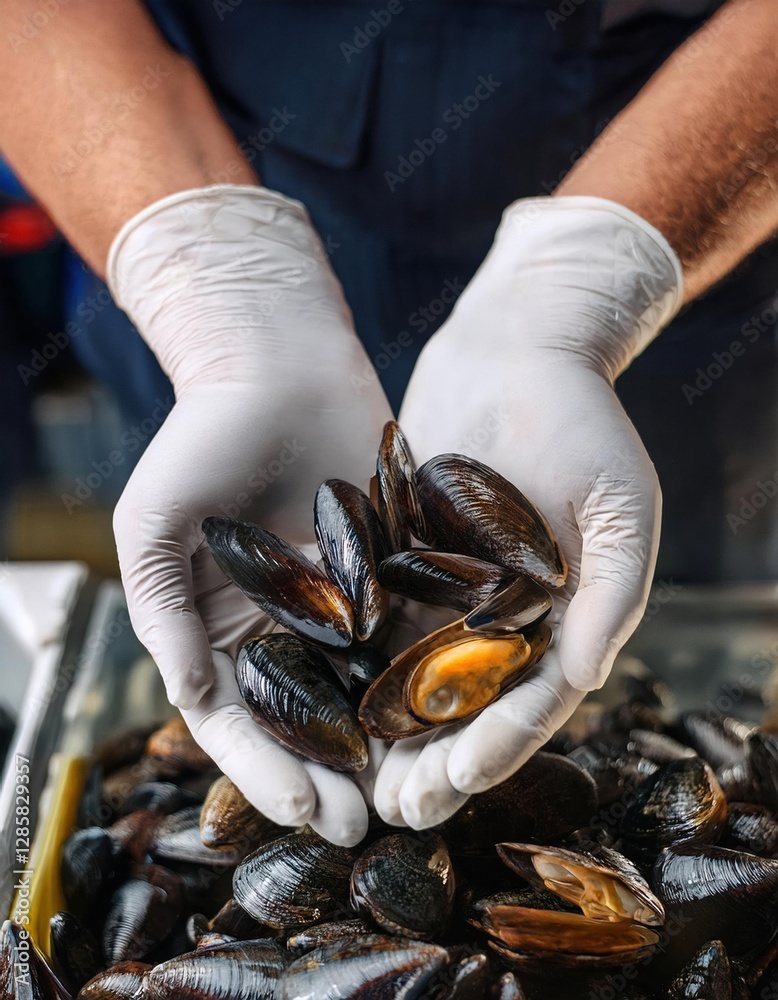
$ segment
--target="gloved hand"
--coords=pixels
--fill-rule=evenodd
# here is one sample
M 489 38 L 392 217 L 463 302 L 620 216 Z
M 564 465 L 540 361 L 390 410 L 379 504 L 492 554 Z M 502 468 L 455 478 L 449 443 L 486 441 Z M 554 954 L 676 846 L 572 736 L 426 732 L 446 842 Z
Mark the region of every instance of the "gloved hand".
M 313 541 L 312 506 L 316 487 L 331 476 L 366 485 L 374 467 L 376 447 L 390 411 L 378 380 L 364 377 L 372 368 L 358 339 L 339 284 L 302 205 L 260 187 L 226 185 L 179 193 L 155 203 L 128 222 L 114 240 L 108 260 L 108 282 L 118 303 L 129 314 L 173 383 L 177 402 L 135 469 L 115 512 L 114 527 L 133 627 L 161 669 L 171 703 L 178 706 L 197 741 L 264 814 L 283 825 L 310 823 L 331 840 L 351 844 L 361 839 L 368 815 L 360 791 L 350 777 L 300 762 L 255 725 L 240 700 L 231 659 L 248 631 L 266 629 L 270 623 L 219 571 L 204 544 L 201 522 L 208 515 L 225 514 L 257 522 L 299 545 Z
M 656 557 L 661 500 L 654 468 L 613 390 L 614 379 L 673 316 L 682 298 L 680 262 L 664 238 L 652 226 L 622 206 L 598 198 L 562 197 L 521 200 L 506 210 L 493 247 L 446 322 L 423 350 L 408 388 L 400 419 L 418 463 L 442 452 L 462 452 L 487 463 L 517 485 L 537 504 L 553 526 L 570 567 L 568 585 L 556 597 L 550 620 L 556 634 L 552 647 L 527 679 L 468 724 L 395 743 L 381 767 L 375 787 L 375 806 L 386 821 L 422 828 L 437 823 L 455 811 L 470 794 L 483 791 L 507 778 L 568 719 L 585 694 L 603 684 L 617 653 L 637 625 L 645 605 Z

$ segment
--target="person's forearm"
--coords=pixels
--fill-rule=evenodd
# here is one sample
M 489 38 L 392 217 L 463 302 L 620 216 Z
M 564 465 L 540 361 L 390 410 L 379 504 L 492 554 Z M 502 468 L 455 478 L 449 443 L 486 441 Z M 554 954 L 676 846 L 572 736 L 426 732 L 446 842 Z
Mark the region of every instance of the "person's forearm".
M 684 271 L 686 301 L 694 298 L 736 266 L 746 255 L 778 230 L 778 4 L 773 0 L 732 0 L 666 62 L 640 93 L 608 127 L 554 193 L 558 195 L 595 195 L 626 205 L 661 230 L 679 255 Z
M 47 209 L 72 244 L 96 270 L 102 274 L 110 244 L 122 224 L 147 205 L 177 191 L 213 184 L 229 169 L 232 183 L 258 183 L 194 67 L 167 45 L 139 0 L 68 0 L 30 40 L 21 35 L 22 23 L 40 9 L 39 0 L 4 0 L 0 8 L 0 38 L 6 40 L 0 64 L 0 150 L 27 188 Z

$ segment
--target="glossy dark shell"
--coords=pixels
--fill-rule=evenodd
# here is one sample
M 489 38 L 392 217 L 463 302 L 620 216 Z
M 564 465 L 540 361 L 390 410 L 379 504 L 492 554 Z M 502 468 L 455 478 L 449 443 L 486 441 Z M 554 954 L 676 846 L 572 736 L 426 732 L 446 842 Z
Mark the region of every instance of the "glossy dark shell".
M 366 641 L 382 623 L 388 610 L 388 595 L 379 582 L 378 567 L 389 552 L 380 520 L 368 497 L 358 488 L 343 480 L 328 480 L 319 487 L 315 501 L 315 531 L 326 569 L 331 578 L 337 583 L 352 605 L 354 617 L 354 638 L 360 641 Z
M 371 933 L 370 929 L 365 921 L 357 917 L 342 920 L 317 924 L 291 935 L 287 940 L 287 947 L 297 955 L 301 955 L 320 947 L 338 942 L 346 942 Z
M 551 528 L 539 510 L 512 484 L 492 469 L 473 459 L 461 455 L 443 454 L 430 460 L 418 470 L 417 479 L 420 498 L 429 533 L 426 541 L 445 550 L 473 555 L 529 576 L 544 586 L 554 588 L 563 587 L 567 572 L 567 565 Z
M 778 813 L 778 737 L 761 731 L 756 731 L 747 738 L 745 750 L 748 770 L 756 795 L 761 803 L 769 807 L 774 813 Z
M 379 927 L 391 933 L 427 941 L 442 934 L 450 921 L 453 910 L 455 887 L 454 873 L 446 844 L 440 836 L 419 838 L 401 832 L 379 839 L 363 853 L 355 865 L 351 878 L 351 902 L 356 910 L 371 917 Z
M 466 613 L 471 611 L 503 584 L 514 578 L 514 574 L 503 567 L 473 557 L 424 549 L 412 549 L 396 553 L 382 562 L 378 570 L 379 579 L 385 588 L 401 596 L 432 605 L 450 608 Z
M 169 861 L 180 861 L 217 868 L 235 865 L 246 852 L 233 845 L 228 845 L 215 850 L 204 844 L 200 834 L 201 806 L 191 806 L 164 818 L 156 827 L 148 849 L 154 858 Z
M 464 953 L 462 957 L 458 957 L 458 950 L 450 952 L 450 965 L 442 969 L 430 982 L 426 990 L 427 995 L 435 1000 L 485 1000 L 491 980 L 490 962 L 486 954 L 480 953 L 469 953 L 463 949 Z
M 587 826 L 597 811 L 596 787 L 590 775 L 572 761 L 559 755 L 537 752 L 510 778 L 486 792 L 471 796 L 459 811 L 438 828 L 453 854 L 482 854 L 493 855 L 495 843 L 503 841 L 546 842 Z
M 209 922 L 210 930 L 215 933 L 231 936 L 240 940 L 251 940 L 264 936 L 260 924 L 241 907 L 237 904 L 234 898 L 229 898 Z
M 202 800 L 197 794 L 171 782 L 155 781 L 142 784 L 136 787 L 125 800 L 119 811 L 119 815 L 126 815 L 133 812 L 144 809 L 156 810 L 165 815 L 169 815 L 191 805 L 199 804 Z
M 128 961 L 115 964 L 109 969 L 100 973 L 83 987 L 78 995 L 78 1000 L 145 1000 L 145 989 L 146 973 L 152 969 L 152 964 Z
M 32 941 L 29 930 L 7 919 L 0 928 L 0 997 L 4 1000 L 70 1000 L 70 995 L 66 988 L 60 983 Z
M 75 992 L 96 975 L 104 966 L 101 948 L 91 931 L 72 914 L 66 911 L 62 911 L 55 914 L 50 920 L 50 952 L 53 966 L 60 980 Z
M 535 886 L 558 894 L 567 901 L 580 907 L 585 915 L 594 919 L 623 920 L 661 927 L 665 918 L 663 906 L 632 861 L 615 850 L 593 843 L 583 846 L 576 845 L 575 850 L 557 846 L 513 843 L 496 844 L 498 854 L 507 865 Z
M 684 939 L 688 948 L 694 949 L 711 940 L 720 940 L 731 956 L 740 956 L 765 947 L 772 939 L 778 929 L 778 862 L 737 851 L 705 846 L 698 848 L 667 849 L 657 858 L 652 877 L 654 890 L 664 902 L 669 918 L 684 928 Z
M 721 846 L 769 857 L 778 856 L 778 823 L 769 809 L 764 806 L 748 803 L 730 803 L 728 811 L 727 824 L 720 842 Z
M 464 623 L 468 628 L 491 635 L 516 632 L 536 625 L 546 617 L 552 608 L 552 599 L 546 590 L 528 576 L 520 575 L 498 588 L 465 616 Z
M 622 827 L 625 849 L 630 855 L 648 861 L 663 848 L 686 843 L 692 844 L 715 843 L 726 823 L 727 807 L 725 796 L 709 766 L 697 756 L 664 764 L 638 787 L 625 812 Z
M 219 566 L 235 585 L 278 623 L 305 637 L 324 644 L 339 647 L 348 646 L 353 637 L 353 611 L 347 599 L 338 586 L 316 567 L 299 549 L 272 533 L 257 526 L 223 517 L 210 517 L 203 522 L 203 528 L 211 553 Z
M 338 942 L 315 949 L 293 962 L 278 981 L 275 1000 L 298 1000 L 302 997 L 315 999 L 330 997 L 340 1000 L 389 1000 L 398 996 L 405 1000 L 420 1000 L 434 975 L 448 963 L 448 952 L 437 945 L 395 937 L 368 935 L 343 944 Z
M 289 956 L 276 942 L 268 939 L 261 939 L 253 941 L 230 942 L 208 946 L 174 958 L 156 966 L 146 976 L 144 1000 L 201 1000 L 273 1000 L 276 982 L 288 964 Z
M 103 929 L 103 950 L 109 964 L 125 961 L 138 961 L 144 959 L 154 947 L 170 933 L 180 913 L 182 898 L 181 881 L 175 874 L 167 869 L 156 865 L 135 866 L 133 876 L 116 889 L 113 893 Z
M 298 929 L 324 920 L 345 907 L 348 900 L 350 876 L 359 852 L 331 844 L 311 830 L 285 836 L 259 848 L 237 867 L 233 880 L 234 896 L 239 905 L 257 920 L 272 927 L 287 929 Z
M 397 423 L 391 420 L 385 425 L 377 459 L 376 472 L 378 510 L 385 528 L 390 550 L 396 552 L 409 547 L 413 536 L 424 539 L 427 533 L 417 487 L 414 462 L 407 442 Z
M 91 827 L 76 832 L 69 837 L 63 848 L 60 868 L 63 892 L 70 912 L 88 921 L 93 921 L 100 911 L 108 896 L 115 886 L 127 863 L 127 859 L 120 846 L 108 832 L 97 827 Z
M 282 829 L 262 815 L 245 797 L 229 778 L 223 775 L 213 783 L 203 804 L 199 819 L 200 838 L 205 846 L 212 849 L 220 849 L 236 844 L 245 853 L 248 848 L 257 846 L 260 841 L 274 839 L 282 833 Z
M 599 804 L 602 809 L 629 795 L 650 775 L 658 769 L 658 765 L 636 752 L 614 747 L 582 745 L 569 752 L 569 757 L 591 776 L 596 784 Z
M 675 978 L 668 991 L 667 1000 L 732 1000 L 732 978 L 730 965 L 726 950 L 720 941 L 711 941 L 701 947 L 694 957 Z
M 367 762 L 366 739 L 344 690 L 336 679 L 332 665 L 323 653 L 294 636 L 279 633 L 249 640 L 240 651 L 237 666 L 237 680 L 241 694 L 255 721 L 291 751 L 340 771 L 353 772 L 363 769 Z

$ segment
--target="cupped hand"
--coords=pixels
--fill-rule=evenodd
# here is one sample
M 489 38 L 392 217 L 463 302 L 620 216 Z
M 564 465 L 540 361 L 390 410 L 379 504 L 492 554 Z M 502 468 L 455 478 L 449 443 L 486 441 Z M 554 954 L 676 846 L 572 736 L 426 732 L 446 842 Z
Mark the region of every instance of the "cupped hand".
M 225 578 L 205 546 L 201 525 L 206 516 L 223 514 L 259 523 L 300 546 L 313 542 L 312 506 L 316 488 L 326 478 L 339 477 L 364 486 L 373 471 L 376 447 L 390 410 L 360 343 L 325 252 L 300 205 L 261 188 L 223 186 L 175 195 L 139 214 L 116 238 L 109 261 L 109 282 L 120 304 L 128 311 L 173 382 L 177 402 L 136 468 L 116 509 L 114 524 L 122 576 L 133 626 L 160 668 L 171 703 L 179 707 L 195 738 L 257 808 L 278 823 L 295 826 L 308 822 L 334 842 L 352 845 L 365 834 L 368 813 L 361 793 L 352 778 L 299 760 L 259 728 L 250 717 L 237 690 L 233 659 L 247 633 L 268 630 L 273 624 Z
M 680 293 L 680 266 L 660 234 L 625 209 L 597 199 L 565 198 L 518 202 L 505 216 L 493 249 L 447 321 L 422 352 L 406 396 L 400 420 L 418 463 L 442 452 L 463 452 L 493 467 L 530 497 L 549 520 L 570 566 L 566 586 L 555 594 L 549 621 L 555 633 L 551 647 L 526 678 L 470 722 L 396 743 L 377 774 L 375 806 L 386 821 L 424 829 L 447 818 L 472 794 L 485 790 L 510 776 L 563 725 L 587 693 L 603 684 L 618 652 L 638 624 L 647 599 L 658 546 L 661 500 L 655 469 L 613 390 L 613 379 L 674 313 Z

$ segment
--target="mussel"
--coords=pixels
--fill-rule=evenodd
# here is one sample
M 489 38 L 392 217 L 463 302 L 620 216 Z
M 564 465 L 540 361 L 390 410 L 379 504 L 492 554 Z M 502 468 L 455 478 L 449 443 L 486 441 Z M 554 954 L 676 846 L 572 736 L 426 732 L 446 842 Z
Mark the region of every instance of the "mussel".
M 170 933 L 180 913 L 182 894 L 180 879 L 171 871 L 158 865 L 139 865 L 134 868 L 130 878 L 119 886 L 113 894 L 103 930 L 103 949 L 108 962 L 112 964 L 124 961 L 138 961 L 144 959 L 154 947 Z
M 299 1000 L 303 998 L 337 998 L 341 1000 L 358 1000 L 362 998 L 416 1000 L 423 995 L 433 976 L 448 963 L 448 954 L 441 946 L 413 940 L 375 935 L 369 935 L 346 942 L 337 942 L 314 949 L 292 963 L 278 981 L 275 1000 Z
M 326 919 L 347 906 L 351 871 L 360 852 L 332 844 L 313 832 L 307 831 L 287 835 L 260 847 L 240 864 L 234 873 L 233 888 L 235 899 L 244 910 L 257 920 L 272 927 L 286 929 L 298 929 Z
M 0 928 L 0 996 L 5 1000 L 70 1000 L 70 995 L 66 987 L 61 984 L 36 948 L 27 929 L 7 919 Z
M 211 849 L 219 849 L 235 845 L 256 846 L 260 839 L 273 839 L 281 833 L 281 829 L 261 814 L 246 798 L 228 777 L 222 776 L 213 783 L 200 812 L 199 821 L 200 836 L 204 845 Z
M 409 547 L 412 534 L 422 540 L 427 534 L 417 488 L 413 459 L 405 437 L 396 422 L 388 421 L 384 428 L 377 459 L 376 472 L 377 502 L 379 513 L 383 521 L 391 551 L 396 552 Z
M 567 565 L 551 528 L 539 510 L 511 483 L 492 469 L 474 459 L 454 454 L 443 454 L 429 460 L 417 472 L 418 491 L 428 531 L 425 541 L 440 549 L 472 555 L 529 576 L 545 587 L 558 588 L 565 584 Z
M 710 941 L 701 947 L 692 959 L 678 974 L 673 981 L 667 995 L 667 1000 L 732 1000 L 732 977 L 729 959 L 721 941 Z
M 249 640 L 240 651 L 237 667 L 237 679 L 241 694 L 256 722 L 292 751 L 339 771 L 354 772 L 363 769 L 367 762 L 366 740 L 344 690 L 337 681 L 331 664 L 322 652 L 295 636 L 277 633 Z
M 728 811 L 727 824 L 721 839 L 721 846 L 769 857 L 778 856 L 778 823 L 771 812 L 767 807 L 749 803 L 730 803 Z
M 151 964 L 133 961 L 118 962 L 110 968 L 98 974 L 81 989 L 78 995 L 78 1000 L 146 1000 L 145 987 L 146 975 L 152 968 Z
M 53 966 L 60 980 L 75 992 L 96 975 L 103 967 L 103 958 L 100 946 L 90 930 L 72 914 L 66 911 L 62 911 L 55 914 L 50 921 L 50 952 Z
M 218 867 L 236 865 L 246 852 L 247 845 L 224 845 L 214 849 L 206 845 L 201 837 L 201 806 L 190 806 L 161 820 L 156 827 L 149 843 L 149 849 L 152 856 L 161 860 L 190 862 L 194 864 Z
M 378 580 L 378 566 L 388 553 L 381 522 L 368 497 L 356 487 L 342 480 L 328 480 L 319 487 L 315 500 L 315 531 L 325 566 L 330 577 L 337 583 L 352 605 L 354 617 L 354 638 L 365 642 L 383 622 L 388 608 L 388 595 Z
M 465 613 L 469 612 L 488 598 L 501 586 L 514 579 L 516 574 L 504 568 L 474 557 L 423 549 L 412 549 L 396 553 L 382 562 L 378 569 L 379 580 L 386 589 L 401 596 L 424 603 L 453 609 Z
M 258 526 L 224 517 L 209 517 L 203 523 L 203 530 L 211 552 L 217 564 L 238 588 L 276 621 L 291 630 L 305 637 L 329 646 L 346 647 L 352 641 L 354 630 L 352 609 L 343 592 L 298 549 L 285 540 Z
M 380 928 L 406 937 L 427 940 L 444 933 L 453 912 L 455 885 L 454 873 L 446 844 L 440 836 L 419 838 L 402 832 L 379 839 L 364 852 L 355 864 L 351 878 L 351 902 L 357 912 L 369 915 Z
M 613 922 L 629 921 L 647 925 L 660 926 L 664 923 L 664 908 L 634 864 L 626 857 L 614 850 L 595 843 L 575 845 L 575 850 L 562 847 L 512 843 L 497 844 L 498 854 L 508 866 L 535 885 L 556 893 L 569 902 L 578 905 L 586 917 Z
M 393 660 L 391 666 L 369 688 L 360 706 L 359 717 L 368 734 L 392 741 L 412 735 L 431 726 L 463 720 L 476 713 L 517 682 L 525 671 L 543 656 L 551 637 L 550 629 L 542 622 L 523 632 L 496 636 L 470 631 L 461 619 L 432 633 L 412 646 Z
M 202 947 L 193 952 L 178 956 L 156 966 L 146 974 L 144 1000 L 180 1000 L 187 997 L 215 1000 L 273 1000 L 277 980 L 288 964 L 288 954 L 274 941 L 267 938 L 252 941 L 230 942 Z
M 717 840 L 726 822 L 727 810 L 726 798 L 711 768 L 697 756 L 670 762 L 662 766 L 638 787 L 626 809 L 622 824 L 624 843 L 633 855 L 643 860 L 651 860 L 662 848 L 687 843 L 692 844 L 713 843 Z
M 370 933 L 370 929 L 365 921 L 358 917 L 354 917 L 341 920 L 316 924 L 290 935 L 287 941 L 287 946 L 293 953 L 300 955 L 319 947 L 337 942 L 346 942 Z
M 174 776 L 185 771 L 204 771 L 215 766 L 206 752 L 197 744 L 182 717 L 176 716 L 150 736 L 146 745 L 146 754 L 164 773 Z
M 96 826 L 74 832 L 68 839 L 63 848 L 61 862 L 61 875 L 63 892 L 70 911 L 87 922 L 98 919 L 109 895 L 116 885 L 129 859 L 115 839 L 106 831 Z

